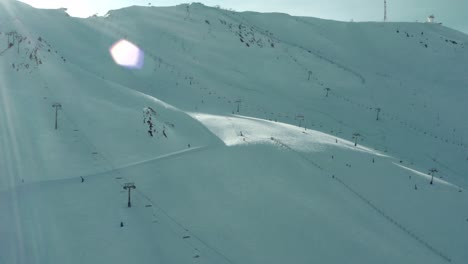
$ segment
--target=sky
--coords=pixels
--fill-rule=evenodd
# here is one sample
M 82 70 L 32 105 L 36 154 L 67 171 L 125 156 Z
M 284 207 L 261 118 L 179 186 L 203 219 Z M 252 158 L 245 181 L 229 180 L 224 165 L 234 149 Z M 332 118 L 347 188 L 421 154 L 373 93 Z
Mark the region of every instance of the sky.
M 308 16 L 345 21 L 383 21 L 383 0 L 223 0 L 199 0 L 204 4 L 210 6 L 218 5 L 224 8 L 230 8 L 239 11 L 279 12 L 302 16 Z M 468 34 L 468 0 L 387 0 L 388 20 L 397 22 L 402 21 L 412 22 L 425 20 L 429 14 L 434 14 L 437 22 L 441 22 L 445 25 Z M 52 0 L 19 0 L 35 7 L 44 8 L 56 8 L 65 7 L 71 16 L 86 17 L 94 14 L 103 15 L 109 10 L 135 5 L 148 6 L 151 2 L 151 6 L 171 6 L 187 2 L 189 1 L 166 0 Z

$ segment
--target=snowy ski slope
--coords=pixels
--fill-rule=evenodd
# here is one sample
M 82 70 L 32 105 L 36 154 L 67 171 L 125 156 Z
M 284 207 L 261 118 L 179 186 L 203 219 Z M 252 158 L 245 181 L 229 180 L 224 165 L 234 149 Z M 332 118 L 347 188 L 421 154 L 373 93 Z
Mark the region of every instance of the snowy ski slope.
M 348 23 L 274 13 L 232 12 L 195 3 L 170 7 L 132 7 L 111 11 L 105 17 L 75 18 L 67 16 L 64 10 L 39 10 L 15 1 L 0 0 L 0 228 L 0 263 L 407 263 L 466 263 L 468 259 L 468 126 L 465 115 L 468 98 L 468 36 L 440 25 L 417 23 Z M 121 39 L 126 39 L 139 46 L 145 55 L 144 68 L 131 70 L 115 65 L 108 48 Z M 153 108 L 154 137 L 150 137 L 143 108 Z M 126 182 L 135 182 L 136 188 L 132 193 L 132 208 L 127 208 L 127 192 L 121 188 Z M 63 105 L 58 112 L 58 130 L 54 129 L 55 115 L 54 102 Z M 432 185 L 430 169 L 436 169 Z

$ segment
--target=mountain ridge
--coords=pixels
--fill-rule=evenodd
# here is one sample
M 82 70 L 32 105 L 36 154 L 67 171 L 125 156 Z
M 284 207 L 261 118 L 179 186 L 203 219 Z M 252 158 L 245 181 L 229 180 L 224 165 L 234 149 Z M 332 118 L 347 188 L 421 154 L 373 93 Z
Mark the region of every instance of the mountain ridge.
M 65 10 L 39 10 L 15 3 L 5 9 L 0 38 L 0 211 L 0 263 L 191 263 L 195 262 L 214 263 L 372 263 L 384 261 L 402 263 L 464 263 L 468 256 L 466 250 L 468 168 L 467 145 L 468 127 L 463 115 L 468 98 L 466 69 L 468 36 L 435 24 L 411 23 L 347 23 L 279 14 L 239 13 L 196 4 L 171 7 L 134 7 L 111 11 L 108 16 L 83 19 L 66 16 Z M 142 68 L 129 69 L 116 65 L 110 53 L 111 46 L 123 39 L 133 42 L 145 56 Z M 132 208 L 127 208 L 127 191 L 121 187 L 132 181 L 138 189 L 132 190 Z M 55 103 L 61 104 L 55 129 Z

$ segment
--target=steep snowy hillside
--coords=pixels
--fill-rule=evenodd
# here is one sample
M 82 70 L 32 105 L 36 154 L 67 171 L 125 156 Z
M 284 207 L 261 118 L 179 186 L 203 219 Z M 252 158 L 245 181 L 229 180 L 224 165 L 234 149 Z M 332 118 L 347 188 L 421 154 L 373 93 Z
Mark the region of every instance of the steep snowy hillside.
M 468 36 L 437 24 L 409 23 L 347 23 L 281 14 L 240 13 L 194 4 L 171 7 L 133 7 L 111 11 L 104 17 L 70 18 L 64 10 L 39 10 L 15 1 L 0 0 L 0 212 L 0 263 L 383 263 L 464 263 L 468 261 L 468 174 L 468 124 L 463 116 L 468 98 Z M 117 66 L 108 50 L 121 38 L 132 42 L 144 52 L 143 68 L 131 69 Z M 132 191 L 132 208 L 127 208 L 127 191 L 121 187 L 132 181 L 137 188 Z M 60 104 L 55 128 L 55 104 Z

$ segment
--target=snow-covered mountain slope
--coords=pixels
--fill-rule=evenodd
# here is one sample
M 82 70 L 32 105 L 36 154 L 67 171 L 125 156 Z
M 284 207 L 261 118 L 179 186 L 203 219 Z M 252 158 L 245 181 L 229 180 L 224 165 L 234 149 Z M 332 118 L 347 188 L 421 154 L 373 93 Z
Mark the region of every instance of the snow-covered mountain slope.
M 63 10 L 38 10 L 18 2 L 1 0 L 0 13 L 0 263 L 317 263 L 465 263 L 468 259 L 468 200 L 466 195 L 468 163 L 468 125 L 464 117 L 468 95 L 467 86 L 468 36 L 436 24 L 408 23 L 346 23 L 280 14 L 238 13 L 195 4 L 172 7 L 133 7 L 112 11 L 107 16 L 82 19 L 69 17 Z M 139 46 L 145 54 L 143 68 L 131 70 L 115 65 L 108 49 L 120 39 L 126 39 Z M 132 192 L 133 208 L 126 208 L 127 192 L 121 188 L 125 182 L 134 182 L 137 188 Z M 148 116 L 143 113 L 151 108 L 153 136 L 148 133 Z M 55 115 L 54 102 L 63 106 L 58 112 L 58 130 L 54 129 Z

